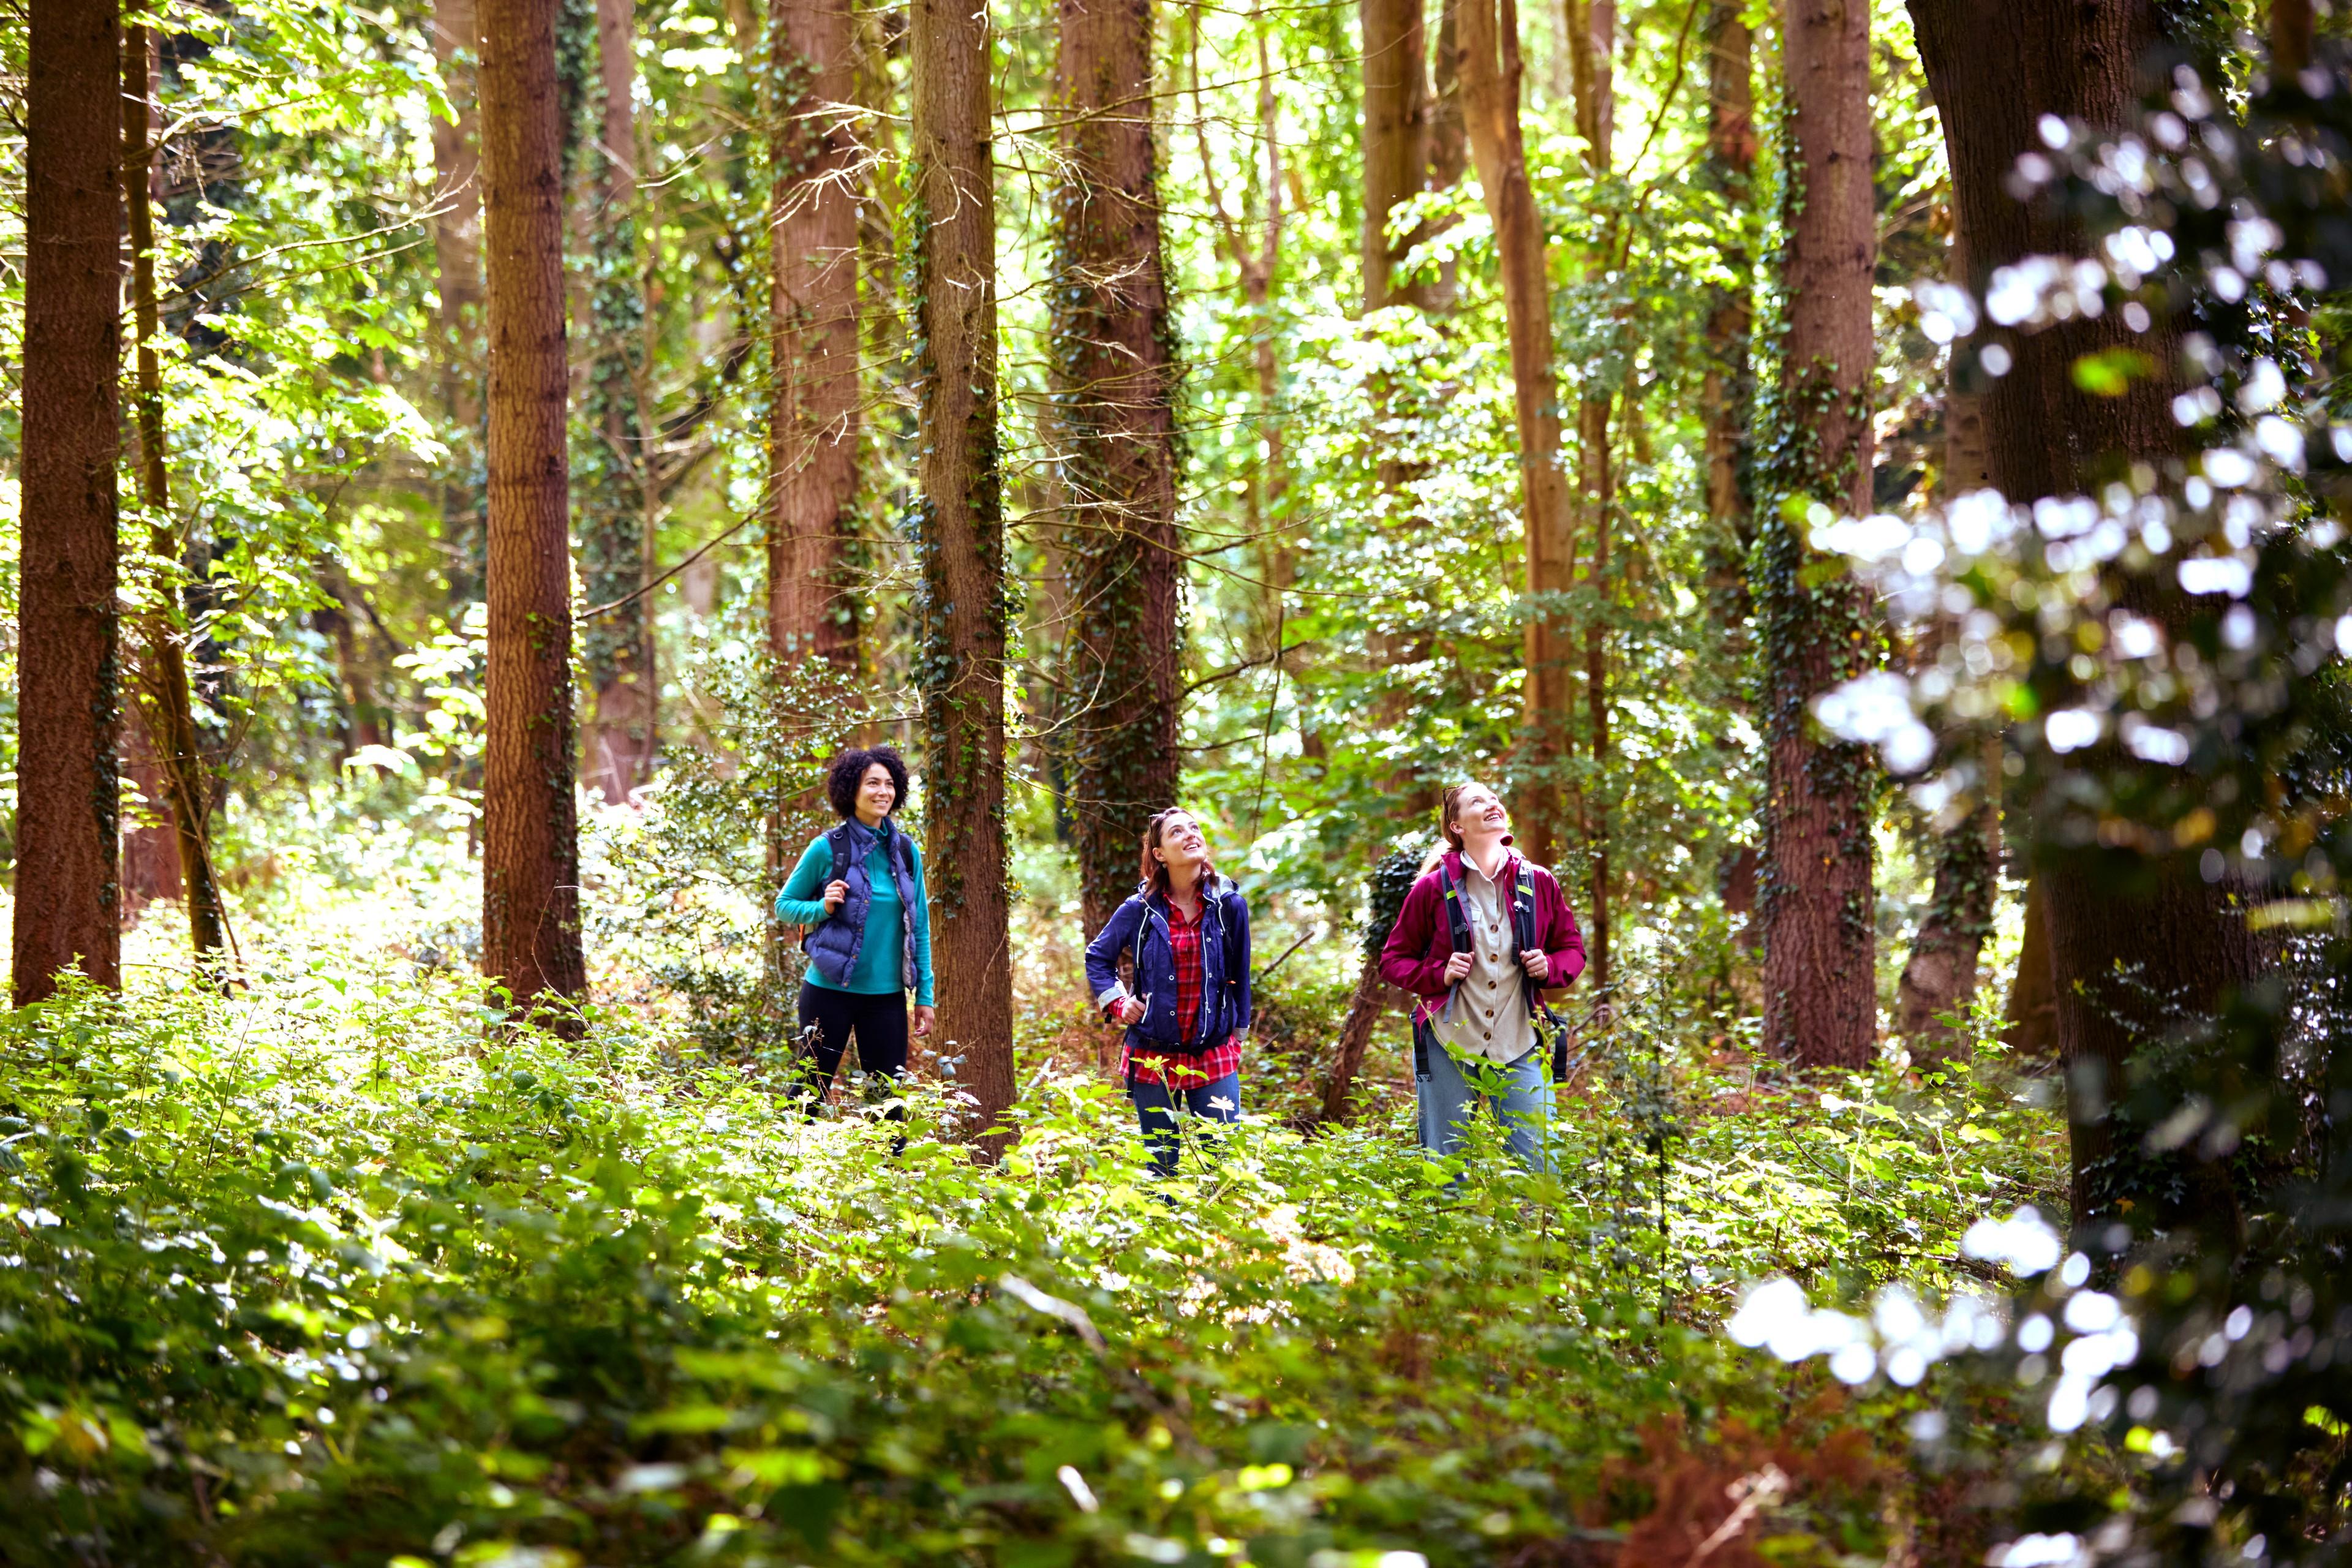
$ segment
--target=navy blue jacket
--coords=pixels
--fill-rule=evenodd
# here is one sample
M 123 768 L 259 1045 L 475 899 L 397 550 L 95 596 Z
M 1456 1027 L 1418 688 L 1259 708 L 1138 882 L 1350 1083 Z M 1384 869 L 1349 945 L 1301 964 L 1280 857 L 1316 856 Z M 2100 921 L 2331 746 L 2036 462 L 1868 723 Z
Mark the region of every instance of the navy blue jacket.
M 1085 951 L 1085 966 L 1089 988 L 1099 1009 L 1133 994 L 1146 1000 L 1146 1016 L 1127 1029 L 1128 1045 L 1138 1050 L 1196 1056 L 1249 1026 L 1251 1019 L 1250 935 L 1247 902 L 1230 880 L 1218 876 L 1202 891 L 1202 1005 L 1192 1039 L 1178 1039 L 1175 973 L 1165 899 L 1139 890 L 1123 902 Z M 1118 979 L 1118 956 L 1132 946 L 1136 954 L 1132 992 Z

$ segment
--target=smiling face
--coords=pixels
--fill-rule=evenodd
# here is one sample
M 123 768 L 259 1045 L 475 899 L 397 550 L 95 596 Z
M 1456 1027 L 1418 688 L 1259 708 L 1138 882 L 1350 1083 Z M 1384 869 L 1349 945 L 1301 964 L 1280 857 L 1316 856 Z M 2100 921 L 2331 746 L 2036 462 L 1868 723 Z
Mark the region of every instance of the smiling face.
M 1199 823 L 1191 814 L 1180 810 L 1169 813 L 1160 821 L 1158 839 L 1152 852 L 1159 862 L 1179 871 L 1197 867 L 1208 858 L 1205 836 Z
M 880 762 L 868 764 L 861 779 L 856 798 L 859 817 L 869 825 L 878 821 L 895 808 L 898 799 L 898 788 L 890 770 Z
M 1486 785 L 1472 783 L 1454 791 L 1445 826 L 1465 839 L 1493 840 L 1509 832 L 1509 818 L 1498 796 Z

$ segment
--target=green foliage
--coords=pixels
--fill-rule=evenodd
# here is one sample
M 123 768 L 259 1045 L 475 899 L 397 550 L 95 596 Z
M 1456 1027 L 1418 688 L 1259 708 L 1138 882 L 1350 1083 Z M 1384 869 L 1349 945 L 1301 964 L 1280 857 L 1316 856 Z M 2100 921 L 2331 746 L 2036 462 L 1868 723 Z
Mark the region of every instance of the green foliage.
M 1116 1091 L 1040 1063 L 1024 1076 L 1020 1143 L 993 1171 L 935 1137 L 955 1093 L 909 1085 L 904 1152 L 871 1112 L 809 1122 L 772 1075 L 700 1044 L 691 1024 L 598 1006 L 576 1044 L 497 1026 L 456 975 L 256 938 L 255 983 L 240 994 L 70 992 L 0 1026 L 0 1206 L 10 1238 L 0 1293 L 0 1550 L 17 1562 L 217 1555 L 243 1563 L 428 1561 L 778 1562 L 1312 1560 L 1318 1552 L 1411 1550 L 1437 1563 L 1510 1562 L 1621 1530 L 1664 1504 L 1663 1430 L 1697 1457 L 1759 1433 L 1795 1450 L 1884 1447 L 1889 1409 L 1801 1401 L 1705 1330 L 1726 1278 L 1775 1260 L 1840 1259 L 1874 1279 L 1949 1252 L 1977 1164 L 1990 1195 L 2021 1190 L 1954 1128 L 1995 1127 L 1994 1155 L 2046 1141 L 2048 1121 L 1971 1089 L 1906 1108 L 1866 1079 L 1820 1102 L 1841 1130 L 1825 1165 L 1807 1098 L 1743 1056 L 1748 1103 L 1733 1118 L 1707 1109 L 1740 1071 L 1703 1066 L 1678 1035 L 1643 1045 L 1681 1110 L 1663 1235 L 1654 1222 L 1652 1154 L 1621 1147 L 1633 1100 L 1610 1089 L 1564 1120 L 1562 1178 L 1525 1179 L 1484 1139 L 1459 1188 L 1384 1126 L 1304 1139 L 1254 1119 L 1158 1196 Z M 1795 1563 L 1822 1564 L 1883 1538 L 1877 1498 L 1822 1482 L 1772 1514 Z M 347 920 L 355 900 L 311 883 L 299 925 Z

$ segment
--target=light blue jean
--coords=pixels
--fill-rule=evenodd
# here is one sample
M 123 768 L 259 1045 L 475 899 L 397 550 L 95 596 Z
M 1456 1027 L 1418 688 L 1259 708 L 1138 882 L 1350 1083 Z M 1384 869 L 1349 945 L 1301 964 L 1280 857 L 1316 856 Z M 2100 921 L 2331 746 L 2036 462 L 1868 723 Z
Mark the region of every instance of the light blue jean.
M 1163 1177 L 1175 1175 L 1181 1145 L 1179 1117 L 1181 1111 L 1213 1122 L 1229 1123 L 1237 1121 L 1239 1109 L 1239 1078 L 1235 1071 L 1201 1087 L 1172 1089 L 1160 1083 L 1131 1081 L 1129 1089 L 1155 1173 Z M 1197 1131 L 1195 1136 L 1205 1142 L 1208 1135 Z
M 1544 1051 L 1539 1045 L 1507 1065 L 1458 1058 L 1442 1044 L 1432 1039 L 1423 1053 L 1426 1071 L 1417 1070 L 1415 1082 L 1419 1138 L 1423 1150 L 1435 1157 L 1453 1156 L 1460 1152 L 1476 1100 L 1492 1106 L 1515 1158 L 1530 1172 L 1547 1172 L 1553 1094 L 1545 1069 Z

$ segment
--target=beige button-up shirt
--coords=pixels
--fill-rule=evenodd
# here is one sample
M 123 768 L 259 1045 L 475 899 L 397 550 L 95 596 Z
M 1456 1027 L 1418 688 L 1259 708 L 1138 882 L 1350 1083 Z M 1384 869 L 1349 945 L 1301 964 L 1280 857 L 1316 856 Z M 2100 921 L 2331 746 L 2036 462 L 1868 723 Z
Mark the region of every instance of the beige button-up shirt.
M 1510 889 L 1514 887 L 1517 856 L 1505 856 L 1498 881 L 1487 879 L 1465 856 L 1459 892 L 1472 931 L 1474 952 L 1471 969 L 1431 1023 L 1435 1037 L 1457 1054 L 1505 1065 L 1517 1060 L 1538 1043 L 1527 1004 L 1524 973 L 1518 961 L 1510 915 Z

